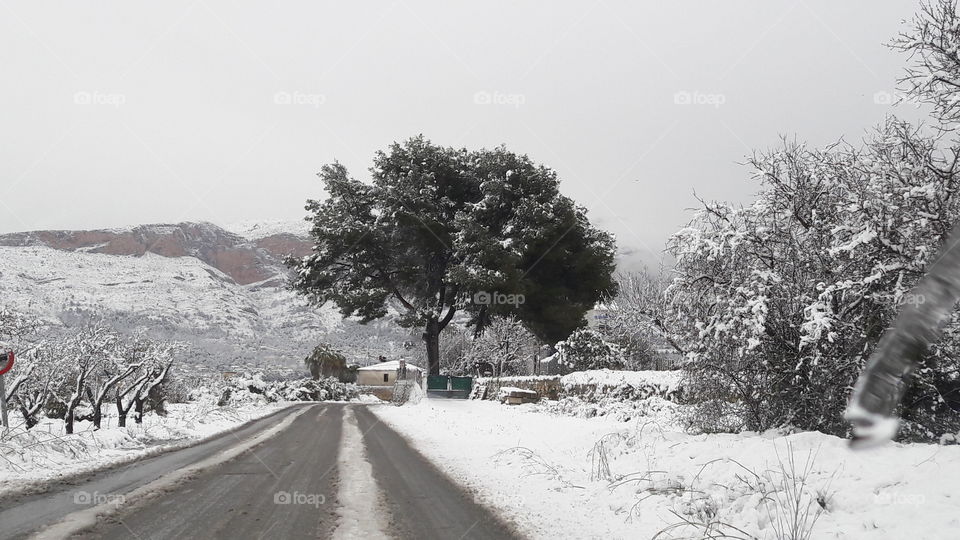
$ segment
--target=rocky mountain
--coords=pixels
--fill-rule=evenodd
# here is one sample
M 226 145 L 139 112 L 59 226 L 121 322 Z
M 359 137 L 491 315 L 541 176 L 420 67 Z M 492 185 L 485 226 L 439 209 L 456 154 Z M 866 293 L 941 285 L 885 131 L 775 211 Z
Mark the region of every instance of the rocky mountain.
M 181 223 L 174 225 L 146 225 L 126 229 L 79 231 L 36 231 L 0 235 L 0 246 L 21 247 L 48 247 L 56 250 L 97 254 L 141 257 L 148 253 L 170 258 L 193 257 L 228 276 L 239 285 L 268 282 L 284 276 L 283 259 L 290 255 L 301 256 L 311 253 L 311 244 L 306 236 L 306 225 L 299 230 L 294 227 L 284 230 L 274 227 L 268 235 L 249 238 L 208 223 Z M 253 233 L 258 231 L 260 227 L 239 225 L 238 230 Z
M 300 362 L 319 341 L 329 341 L 344 349 L 355 361 L 366 363 L 381 354 L 396 354 L 411 337 L 387 321 L 366 325 L 343 319 L 332 306 L 314 307 L 286 288 L 288 270 L 282 261 L 289 255 L 301 256 L 311 252 L 306 223 L 269 222 L 232 225 L 225 228 L 207 222 L 140 226 L 123 229 L 84 231 L 37 231 L 0 235 L 0 302 L 15 309 L 40 316 L 54 328 L 79 324 L 91 317 L 101 317 L 122 330 L 144 329 L 161 338 L 183 340 L 193 345 L 189 360 L 197 369 L 228 370 L 267 365 L 300 370 Z

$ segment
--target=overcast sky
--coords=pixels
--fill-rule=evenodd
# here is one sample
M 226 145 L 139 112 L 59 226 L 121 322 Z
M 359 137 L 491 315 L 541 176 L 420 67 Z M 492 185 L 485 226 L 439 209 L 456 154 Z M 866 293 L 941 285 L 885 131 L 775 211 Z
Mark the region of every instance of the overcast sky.
M 204 220 L 222 224 L 249 220 L 302 218 L 304 199 L 323 197 L 315 172 L 336 159 L 364 180 L 374 151 L 420 132 L 438 144 L 475 148 L 503 144 L 559 171 L 564 192 L 590 209 L 592 221 L 614 232 L 630 261 L 657 261 L 668 236 L 689 219 L 695 192 L 704 198 L 748 202 L 756 187 L 742 161 L 755 148 L 770 148 L 783 133 L 821 145 L 842 137 L 854 142 L 886 115 L 905 58 L 883 46 L 918 7 L 914 1 L 662 2 L 656 1 L 297 2 L 180 1 L 0 2 L 0 231 L 101 228 L 147 223 Z M 910 118 L 917 110 L 901 104 L 898 113 Z

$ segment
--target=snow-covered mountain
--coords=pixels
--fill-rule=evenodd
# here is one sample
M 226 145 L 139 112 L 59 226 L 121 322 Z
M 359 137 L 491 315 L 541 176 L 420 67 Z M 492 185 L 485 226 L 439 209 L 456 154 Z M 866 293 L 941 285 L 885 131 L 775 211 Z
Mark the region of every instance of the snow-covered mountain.
M 209 369 L 261 365 L 299 367 L 301 360 L 319 341 L 332 341 L 360 362 L 400 348 L 409 336 L 386 322 L 364 326 L 342 318 L 332 306 L 314 307 L 286 288 L 287 271 L 282 259 L 290 255 L 301 256 L 311 251 L 305 223 L 266 222 L 230 226 L 228 230 L 209 223 L 184 223 L 169 225 L 147 225 L 123 229 L 87 231 L 40 231 L 0 235 L 0 303 L 40 316 L 54 325 L 72 325 L 86 317 L 102 315 L 117 327 L 127 330 L 143 328 L 158 336 L 186 341 L 196 345 L 192 361 Z

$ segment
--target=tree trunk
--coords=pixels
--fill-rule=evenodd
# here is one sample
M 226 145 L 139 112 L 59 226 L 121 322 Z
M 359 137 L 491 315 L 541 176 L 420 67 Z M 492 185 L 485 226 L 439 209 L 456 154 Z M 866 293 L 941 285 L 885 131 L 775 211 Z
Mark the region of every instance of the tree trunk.
M 135 401 L 135 424 L 142 424 L 143 416 L 143 406 L 144 398 L 137 398 Z
M 119 394 L 116 398 L 116 405 L 118 413 L 118 427 L 125 427 L 126 425 L 127 414 L 129 410 L 129 406 L 124 410 L 122 398 Z
M 423 336 L 426 348 L 428 363 L 428 373 L 431 375 L 440 375 L 440 355 L 439 336 L 440 332 L 439 321 L 436 319 L 430 319 L 427 323 Z
M 67 411 L 64 418 L 66 434 L 74 434 L 74 412 L 71 406 Z
M 18 400 L 19 407 L 21 414 L 25 421 L 26 429 L 28 430 L 38 424 L 35 414 L 31 414 L 30 410 L 20 401 Z
M 102 411 L 101 404 L 96 403 L 93 410 L 92 417 L 92 421 L 95 429 L 100 429 L 102 420 Z

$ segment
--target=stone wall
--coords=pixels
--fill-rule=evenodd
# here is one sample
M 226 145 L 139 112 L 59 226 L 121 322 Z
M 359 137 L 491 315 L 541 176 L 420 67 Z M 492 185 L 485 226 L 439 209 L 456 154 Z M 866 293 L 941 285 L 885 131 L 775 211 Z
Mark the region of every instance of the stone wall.
M 680 372 L 672 371 L 632 372 L 601 370 L 574 373 L 564 376 L 526 376 L 476 379 L 471 399 L 497 400 L 501 387 L 514 387 L 537 392 L 540 398 L 556 400 L 566 397 L 576 397 L 588 402 L 595 402 L 608 397 L 625 401 L 641 400 L 655 396 L 677 403 L 683 403 L 685 393 L 681 383 Z
M 560 397 L 560 376 L 515 376 L 511 377 L 489 378 L 477 378 L 474 382 L 474 389 L 471 395 L 471 399 L 478 399 L 497 400 L 501 387 L 514 387 L 537 392 L 540 397 L 555 400 Z

